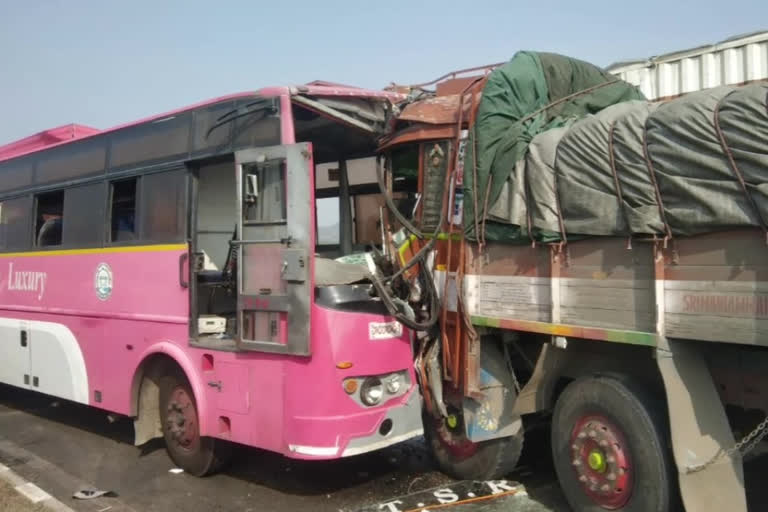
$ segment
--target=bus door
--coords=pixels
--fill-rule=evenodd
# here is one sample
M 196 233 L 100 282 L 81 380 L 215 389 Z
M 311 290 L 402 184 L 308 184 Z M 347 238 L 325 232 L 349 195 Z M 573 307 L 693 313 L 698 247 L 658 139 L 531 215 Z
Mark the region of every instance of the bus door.
M 235 244 L 236 248 L 238 292 L 237 303 L 237 341 L 239 349 L 302 355 L 310 355 L 310 308 L 312 297 L 312 227 L 314 223 L 313 195 L 314 179 L 311 143 L 245 149 L 235 153 L 237 204 L 238 215 Z

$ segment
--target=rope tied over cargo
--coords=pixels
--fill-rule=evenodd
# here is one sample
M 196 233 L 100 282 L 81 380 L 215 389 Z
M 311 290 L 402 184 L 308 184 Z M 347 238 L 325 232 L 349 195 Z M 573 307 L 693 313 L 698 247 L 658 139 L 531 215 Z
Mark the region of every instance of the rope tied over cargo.
M 615 163 L 614 142 L 615 121 L 610 124 L 608 139 L 609 148 L 608 149 L 610 170 L 611 169 L 618 200 L 629 234 L 627 240 L 627 250 L 632 250 L 632 235 L 629 215 L 626 208 L 621 185 Z
M 734 91 L 724 96 L 718 101 L 713 114 L 713 120 L 716 133 L 722 148 L 729 162 L 729 166 L 740 185 L 748 202 L 755 213 L 765 235 L 766 244 L 768 245 L 768 226 L 753 196 L 750 192 L 743 174 L 737 164 L 733 152 L 728 143 L 720 123 L 720 112 L 723 101 Z M 766 108 L 768 112 L 768 97 L 767 95 Z
M 648 170 L 650 179 L 654 192 L 656 201 L 659 211 L 660 219 L 664 225 L 665 235 L 663 242 L 663 248 L 667 249 L 669 240 L 673 238 L 671 229 L 666 217 L 665 210 L 657 180 L 655 171 L 648 148 L 647 129 L 647 125 L 643 130 L 642 142 L 644 159 Z M 654 239 L 657 237 L 654 234 Z

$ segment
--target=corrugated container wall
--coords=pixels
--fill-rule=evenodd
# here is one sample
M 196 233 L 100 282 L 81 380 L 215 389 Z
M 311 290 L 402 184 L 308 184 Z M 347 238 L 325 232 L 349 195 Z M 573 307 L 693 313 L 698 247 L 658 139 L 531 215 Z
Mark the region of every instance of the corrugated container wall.
M 607 70 L 628 82 L 638 86 L 649 100 L 662 100 L 672 98 L 690 92 L 725 85 L 738 85 L 760 80 L 768 80 L 768 31 L 739 36 L 715 44 L 671 53 L 643 60 L 619 62 L 608 67 Z

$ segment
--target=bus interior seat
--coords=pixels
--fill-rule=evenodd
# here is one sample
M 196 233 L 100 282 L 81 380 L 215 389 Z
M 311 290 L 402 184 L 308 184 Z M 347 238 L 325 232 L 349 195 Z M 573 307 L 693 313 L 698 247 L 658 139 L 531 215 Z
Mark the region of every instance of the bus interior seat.
M 47 246 L 60 245 L 62 240 L 62 217 L 55 217 L 57 218 L 52 218 L 45 221 L 40 228 L 37 239 L 37 246 Z
M 226 258 L 221 269 L 211 260 L 205 250 L 201 250 L 203 257 L 203 266 L 202 270 L 196 272 L 197 279 L 200 284 L 215 285 L 226 285 L 231 283 L 235 274 L 237 262 L 236 257 L 236 245 L 229 243 Z M 236 239 L 237 227 L 235 227 L 230 242 Z

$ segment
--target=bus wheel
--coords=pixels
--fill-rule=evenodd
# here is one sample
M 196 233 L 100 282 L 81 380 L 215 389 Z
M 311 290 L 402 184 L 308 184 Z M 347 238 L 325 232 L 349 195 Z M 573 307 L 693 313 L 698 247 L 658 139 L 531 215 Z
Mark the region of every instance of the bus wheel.
M 458 479 L 477 480 L 487 480 L 501 478 L 512 471 L 519 460 L 523 445 L 524 433 L 522 427 L 516 435 L 476 443 L 467 438 L 462 415 L 459 411 L 450 409 L 448 418 L 435 418 L 425 411 L 423 420 L 426 439 L 440 469 L 444 473 Z
M 588 377 L 576 380 L 568 385 L 558 399 L 552 421 L 552 448 L 555 467 L 563 492 L 575 512 L 595 512 L 605 510 L 618 510 L 626 512 L 667 512 L 675 509 L 673 471 L 664 429 L 665 405 L 653 399 L 638 386 L 628 381 L 611 377 Z
M 199 433 L 199 420 L 195 398 L 187 378 L 179 371 L 175 371 L 161 379 L 160 386 L 160 416 L 162 423 L 165 442 L 170 457 L 178 467 L 195 476 L 202 476 L 216 471 L 224 464 L 226 447 L 223 442 L 213 438 L 201 437 Z

